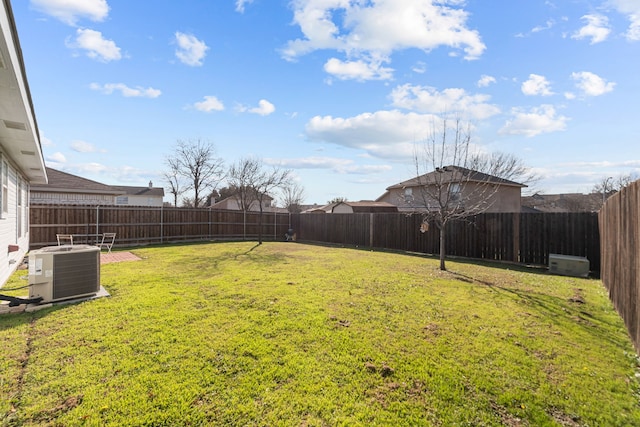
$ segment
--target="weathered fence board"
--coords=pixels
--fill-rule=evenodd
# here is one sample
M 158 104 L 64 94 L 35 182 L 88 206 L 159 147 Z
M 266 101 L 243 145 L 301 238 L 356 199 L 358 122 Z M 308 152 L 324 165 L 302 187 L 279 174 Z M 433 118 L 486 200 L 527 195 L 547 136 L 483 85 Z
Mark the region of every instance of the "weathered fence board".
M 640 349 L 640 283 L 640 181 L 636 181 L 609 198 L 600 212 L 599 219 L 602 261 L 601 276 L 603 282 L 609 291 L 610 299 L 623 319 L 637 351 Z
M 109 232 L 117 232 L 116 245 L 131 245 L 152 244 L 172 242 L 220 239 L 257 239 L 259 230 L 259 214 L 255 212 L 224 211 L 204 209 L 160 208 L 103 206 L 97 207 L 73 206 L 31 205 L 30 210 L 30 239 L 32 249 L 56 244 L 56 233 L 89 234 Z M 289 227 L 289 214 L 277 214 L 265 212 L 262 219 L 262 237 L 266 240 L 282 238 Z
M 600 247 L 597 214 L 593 213 L 485 213 L 449 223 L 447 229 L 446 254 L 454 256 L 504 261 L 547 266 L 549 253 L 582 256 L 589 258 L 591 271 L 600 271 Z M 439 253 L 439 231 L 434 223 L 429 223 L 427 232 L 422 226 L 422 215 L 392 214 L 363 214 L 316 214 L 292 215 L 292 223 L 300 240 L 354 245 L 435 254 Z

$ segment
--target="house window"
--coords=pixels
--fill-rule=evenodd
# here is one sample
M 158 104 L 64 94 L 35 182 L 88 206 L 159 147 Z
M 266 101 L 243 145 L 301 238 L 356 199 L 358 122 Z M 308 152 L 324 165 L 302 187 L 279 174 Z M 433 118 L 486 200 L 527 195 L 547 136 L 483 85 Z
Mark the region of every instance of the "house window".
M 411 188 L 404 188 L 404 194 L 402 198 L 403 202 L 411 204 L 413 201 L 413 189 Z
M 28 181 L 23 183 L 24 193 L 24 232 L 25 234 L 29 232 L 29 227 L 30 223 L 29 214 L 30 202 L 29 198 L 30 188 Z
M 116 199 L 116 204 L 119 205 L 127 205 L 128 203 L 128 196 L 117 196 Z
M 449 187 L 450 199 L 453 201 L 458 201 L 460 198 L 460 194 L 461 188 L 459 183 L 451 183 Z
M 23 184 L 21 179 L 19 179 L 16 187 L 17 213 L 16 212 L 17 217 L 17 233 L 18 237 L 22 237 L 24 235 L 23 230 Z
M 3 160 L 1 164 L 1 182 L 2 186 L 1 195 L 1 202 L 2 208 L 1 217 L 4 218 L 7 216 L 8 212 L 8 166 L 7 162 Z

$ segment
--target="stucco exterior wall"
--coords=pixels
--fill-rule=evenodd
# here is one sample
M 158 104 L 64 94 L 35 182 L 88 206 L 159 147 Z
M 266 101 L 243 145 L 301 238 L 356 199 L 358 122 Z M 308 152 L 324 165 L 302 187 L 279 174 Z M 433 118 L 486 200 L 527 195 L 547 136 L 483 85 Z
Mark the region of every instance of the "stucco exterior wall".
M 496 191 L 490 190 L 479 193 L 494 193 L 486 200 L 488 207 L 485 212 L 489 212 L 493 213 L 500 212 L 521 212 L 521 191 L 520 187 L 502 185 Z M 378 201 L 388 202 L 397 206 L 399 211 L 413 211 L 426 209 L 424 201 L 421 199 L 418 188 L 413 189 L 413 203 L 410 202 L 411 197 L 405 198 L 405 189 L 397 188 L 393 188 L 383 195 Z M 466 189 L 466 194 L 471 194 L 474 190 L 469 186 L 473 184 L 467 184 L 469 185 Z M 470 195 L 468 203 L 475 204 L 475 200 Z

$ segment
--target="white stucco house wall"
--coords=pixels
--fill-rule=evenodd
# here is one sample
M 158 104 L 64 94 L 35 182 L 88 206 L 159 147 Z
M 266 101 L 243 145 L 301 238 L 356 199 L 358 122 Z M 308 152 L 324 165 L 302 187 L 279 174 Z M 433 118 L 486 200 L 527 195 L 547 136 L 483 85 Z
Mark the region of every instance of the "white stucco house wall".
M 38 130 L 16 26 L 9 0 L 0 0 L 0 227 L 0 288 L 20 264 L 29 248 L 29 192 L 31 184 L 46 184 L 47 178 Z

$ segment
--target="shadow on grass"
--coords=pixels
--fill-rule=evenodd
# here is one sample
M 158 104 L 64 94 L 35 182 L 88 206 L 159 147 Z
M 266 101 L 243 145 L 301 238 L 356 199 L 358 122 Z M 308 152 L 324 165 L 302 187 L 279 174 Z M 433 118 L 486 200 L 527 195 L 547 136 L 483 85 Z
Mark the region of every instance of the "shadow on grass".
M 614 339 L 621 334 L 612 334 L 619 326 L 613 319 L 609 320 L 605 319 L 601 316 L 595 316 L 588 311 L 589 305 L 579 296 L 566 299 L 547 294 L 526 291 L 493 283 L 453 271 L 448 272 L 457 279 L 467 283 L 476 283 L 486 286 L 499 293 L 509 298 L 515 302 L 531 309 L 537 314 L 560 327 L 565 328 L 569 325 L 577 327 L 588 335 L 595 336 L 600 340 L 609 342 L 619 348 L 625 348 L 627 343 L 623 338 Z M 493 268 L 493 264 L 473 263 L 475 265 L 484 265 Z M 523 269 L 520 271 L 529 272 L 529 270 Z

